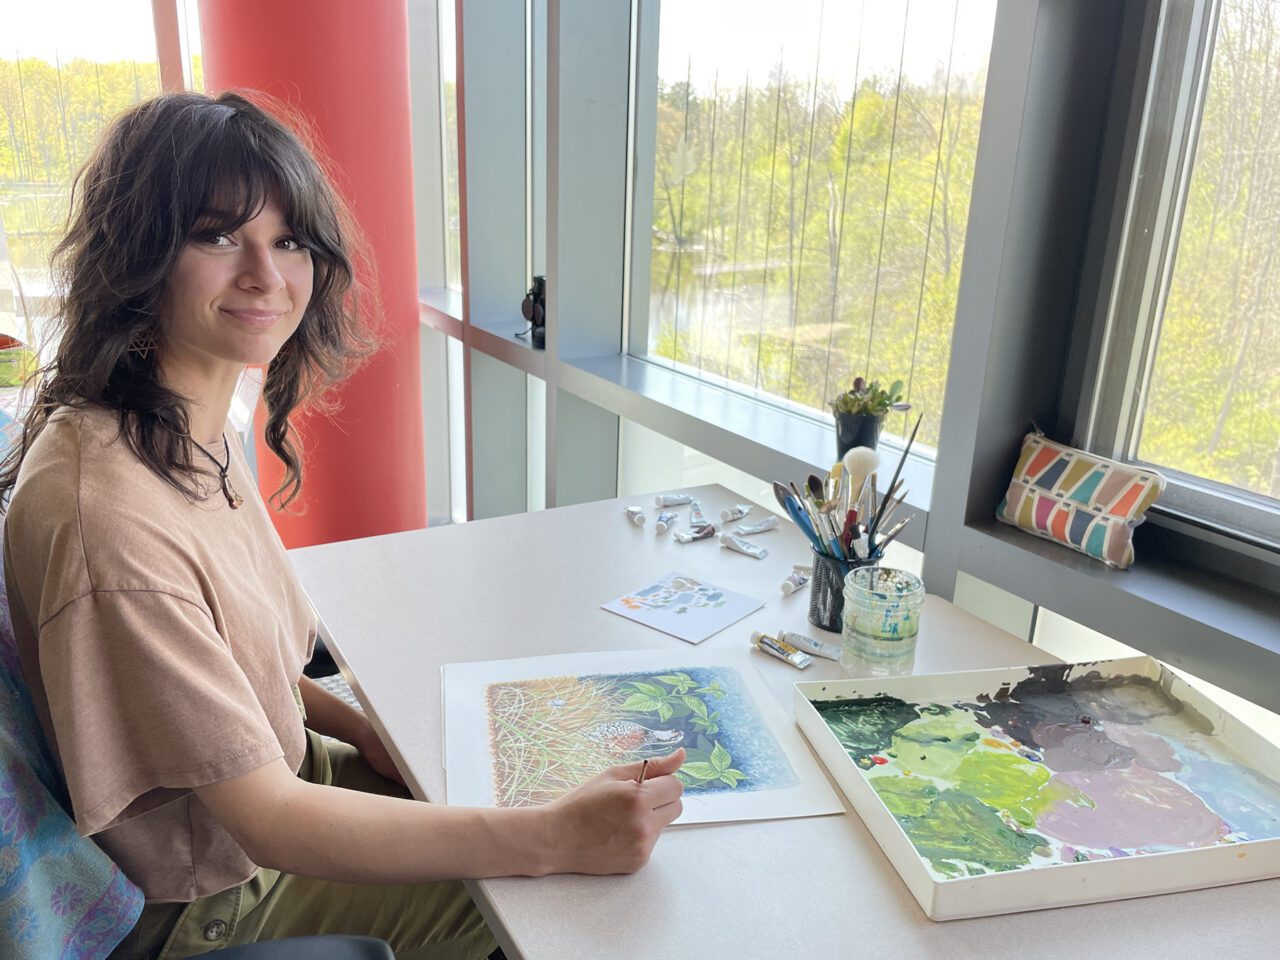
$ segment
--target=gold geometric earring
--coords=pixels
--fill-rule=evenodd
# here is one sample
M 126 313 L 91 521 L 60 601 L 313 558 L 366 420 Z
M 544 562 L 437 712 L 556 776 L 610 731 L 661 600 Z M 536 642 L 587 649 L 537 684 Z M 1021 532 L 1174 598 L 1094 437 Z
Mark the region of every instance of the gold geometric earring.
M 127 352 L 138 354 L 145 361 L 153 349 L 157 346 L 153 336 L 149 335 L 144 337 L 138 338 L 132 341 L 127 348 Z

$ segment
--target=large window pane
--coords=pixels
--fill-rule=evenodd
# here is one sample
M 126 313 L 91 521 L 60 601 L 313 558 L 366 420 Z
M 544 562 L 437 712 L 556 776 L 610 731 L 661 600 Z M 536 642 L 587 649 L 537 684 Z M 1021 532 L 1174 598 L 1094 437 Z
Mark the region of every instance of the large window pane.
M 662 5 L 659 37 L 656 148 L 651 222 L 648 328 L 648 356 L 789 404 L 820 410 L 859 374 L 907 382 L 910 401 L 926 415 L 920 439 L 934 444 L 940 419 L 995 6 L 992 1 L 867 3 L 801 0 L 787 4 L 704 0 Z
M 110 4 L 65 1 L 6 5 L 0 15 L 0 35 L 6 39 L 0 62 L 0 228 L 6 235 L 13 272 L 3 283 L 16 285 L 35 314 L 51 292 L 47 269 L 49 254 L 65 227 L 72 177 L 93 149 L 109 119 L 129 105 L 161 91 L 150 0 L 123 0 Z
M 1143 412 L 1136 453 L 1143 460 L 1270 497 L 1280 497 L 1280 262 L 1280 45 L 1280 5 L 1272 0 L 1226 0 L 1221 7 L 1195 156 Z
M 442 139 L 445 182 L 445 247 L 446 283 L 450 289 L 461 290 L 461 249 L 457 93 L 457 43 L 456 12 L 453 0 L 439 0 L 440 32 L 441 112 L 444 127 Z

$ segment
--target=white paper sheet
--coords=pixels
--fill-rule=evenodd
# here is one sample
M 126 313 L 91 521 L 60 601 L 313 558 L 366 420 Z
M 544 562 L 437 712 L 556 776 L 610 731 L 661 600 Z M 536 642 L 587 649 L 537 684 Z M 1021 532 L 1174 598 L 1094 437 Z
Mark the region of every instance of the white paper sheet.
M 445 715 L 445 760 L 448 803 L 471 806 L 522 806 L 548 801 L 608 765 L 664 755 L 681 745 L 688 751 L 682 824 L 799 817 L 841 813 L 844 809 L 793 723 L 765 690 L 746 651 L 688 652 L 679 657 L 663 651 L 589 653 L 447 665 L 443 669 Z M 574 773 L 560 779 L 554 770 Z
M 764 602 L 722 588 L 673 571 L 653 582 L 601 606 L 605 609 L 693 644 L 699 643 L 764 606 Z

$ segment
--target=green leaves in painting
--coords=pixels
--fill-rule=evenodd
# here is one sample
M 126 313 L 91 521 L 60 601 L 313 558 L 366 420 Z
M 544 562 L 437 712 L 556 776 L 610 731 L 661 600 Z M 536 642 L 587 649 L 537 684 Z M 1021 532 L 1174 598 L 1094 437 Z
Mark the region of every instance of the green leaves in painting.
M 703 733 L 710 735 L 718 732 L 719 713 L 709 709 L 704 701 L 694 694 L 701 693 L 719 699 L 727 695 L 716 680 L 706 687 L 697 687 L 697 683 L 685 672 L 654 676 L 651 682 L 636 680 L 627 681 L 621 686 L 628 695 L 621 707 L 625 710 L 654 714 L 664 723 L 673 718 L 681 719 L 688 718 L 691 725 Z
M 677 773 L 677 777 L 688 787 L 704 787 L 720 783 L 735 789 L 740 781 L 747 779 L 747 775 L 741 771 L 733 768 L 731 755 L 720 743 L 715 742 L 710 751 L 695 748 L 687 751 L 689 758 Z M 700 744 L 707 742 L 700 737 Z

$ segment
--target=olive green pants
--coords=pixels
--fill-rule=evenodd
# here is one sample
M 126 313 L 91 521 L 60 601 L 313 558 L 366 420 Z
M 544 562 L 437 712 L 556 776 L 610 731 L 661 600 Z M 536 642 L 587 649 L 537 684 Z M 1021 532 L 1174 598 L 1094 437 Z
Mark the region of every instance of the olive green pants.
M 495 947 L 494 940 L 460 881 L 409 884 L 354 884 L 317 880 L 261 868 L 255 876 L 240 886 L 188 903 L 148 903 L 133 930 L 111 955 L 111 960 L 179 960 L 230 946 L 288 937 L 321 934 L 356 934 L 378 937 L 389 942 L 398 960 L 449 960 L 486 957 Z M 350 745 L 328 741 L 308 730 L 308 751 L 298 775 L 312 782 L 375 793 L 408 796 L 404 788 L 376 774 Z

